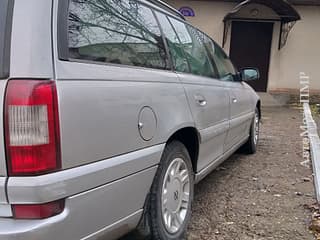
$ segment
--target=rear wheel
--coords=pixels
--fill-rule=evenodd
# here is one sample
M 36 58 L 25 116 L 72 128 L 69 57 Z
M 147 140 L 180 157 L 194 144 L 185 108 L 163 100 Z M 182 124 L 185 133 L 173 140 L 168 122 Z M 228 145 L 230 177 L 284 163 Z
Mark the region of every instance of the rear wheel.
M 177 141 L 173 141 L 166 146 L 157 172 L 151 190 L 149 204 L 149 220 L 151 235 L 152 239 L 161 240 L 185 239 L 186 230 L 191 216 L 191 206 L 193 198 L 194 182 L 194 177 L 191 160 L 187 150 L 183 144 Z

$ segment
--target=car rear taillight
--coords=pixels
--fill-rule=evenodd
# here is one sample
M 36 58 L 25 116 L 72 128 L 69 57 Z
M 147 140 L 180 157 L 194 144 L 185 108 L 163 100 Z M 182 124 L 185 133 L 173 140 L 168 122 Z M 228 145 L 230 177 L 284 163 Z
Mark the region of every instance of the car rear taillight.
M 54 81 L 44 80 L 9 80 L 6 92 L 5 103 L 5 127 L 6 149 L 9 176 L 32 176 L 52 172 L 61 168 L 58 106 L 56 86 Z
M 42 219 L 51 217 L 59 214 L 63 211 L 64 207 L 64 200 L 61 200 L 57 201 L 43 204 L 27 205 L 12 205 L 13 215 L 15 219 Z

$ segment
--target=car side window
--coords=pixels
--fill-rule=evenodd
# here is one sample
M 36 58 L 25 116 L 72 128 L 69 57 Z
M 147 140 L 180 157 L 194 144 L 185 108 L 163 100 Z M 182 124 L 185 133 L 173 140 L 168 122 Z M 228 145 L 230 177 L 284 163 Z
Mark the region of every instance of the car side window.
M 180 40 L 182 48 L 183 48 L 185 53 L 191 69 L 191 73 L 202 76 L 215 77 L 214 71 L 207 53 L 200 35 L 199 36 L 200 32 L 196 29 L 182 22 L 170 17 L 168 17 L 170 21 L 175 29 Z
M 215 64 L 216 67 L 219 74 L 219 78 L 224 81 L 234 81 L 234 76 L 237 72 L 233 65 L 231 61 L 222 49 L 212 40 L 209 37 L 205 36 L 205 41 L 204 39 L 205 44 L 210 56 Z
M 159 26 L 151 9 L 133 0 L 92 0 L 88 1 L 76 0 L 70 0 L 68 28 L 69 39 L 68 43 L 69 47 L 69 58 L 86 60 L 99 62 L 121 64 L 161 69 L 169 69 L 164 43 Z
M 156 12 L 157 17 L 161 26 L 168 45 L 171 57 L 173 64 L 175 70 L 179 72 L 190 72 L 188 63 L 183 49 L 181 46 L 180 41 L 176 33 L 168 19 L 166 15 L 162 14 L 163 13 Z

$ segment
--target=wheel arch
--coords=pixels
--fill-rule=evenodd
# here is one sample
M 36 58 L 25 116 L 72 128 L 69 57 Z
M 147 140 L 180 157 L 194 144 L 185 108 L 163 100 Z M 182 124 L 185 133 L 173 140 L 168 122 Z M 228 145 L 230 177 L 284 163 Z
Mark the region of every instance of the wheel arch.
M 199 149 L 200 141 L 199 143 L 200 138 L 199 133 L 196 128 L 192 127 L 185 127 L 178 130 L 174 133 L 173 133 L 169 139 L 168 138 L 167 144 L 175 140 L 179 141 L 184 144 L 187 149 L 192 162 L 192 165 L 194 173 L 196 173 L 199 153 Z

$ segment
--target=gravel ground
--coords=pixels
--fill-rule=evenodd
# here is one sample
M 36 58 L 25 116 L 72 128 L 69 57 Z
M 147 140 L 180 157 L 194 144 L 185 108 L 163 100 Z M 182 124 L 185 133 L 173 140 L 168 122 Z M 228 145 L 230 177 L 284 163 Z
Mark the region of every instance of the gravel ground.
M 308 230 L 308 225 L 311 213 L 302 205 L 314 203 L 314 189 L 311 181 L 312 177 L 311 170 L 301 165 L 302 157 L 302 141 L 299 127 L 302 121 L 302 116 L 299 110 L 287 108 L 268 108 L 263 110 L 263 121 L 259 145 L 257 154 L 249 156 L 240 154 L 234 155 L 220 167 L 196 186 L 195 199 L 193 210 L 193 217 L 190 226 L 188 239 L 236 240 L 263 239 L 310 240 L 315 238 Z
M 188 232 L 188 240 L 279 240 L 283 239 L 290 240 L 308 240 L 315 239 L 308 229 L 311 213 L 303 205 L 315 203 L 311 169 L 301 165 L 302 160 L 302 143 L 300 126 L 302 122 L 302 114 L 298 109 L 288 108 L 265 108 L 263 112 L 260 141 L 257 154 L 248 156 L 240 153 L 234 155 L 214 171 L 195 187 L 195 197 L 192 220 Z

